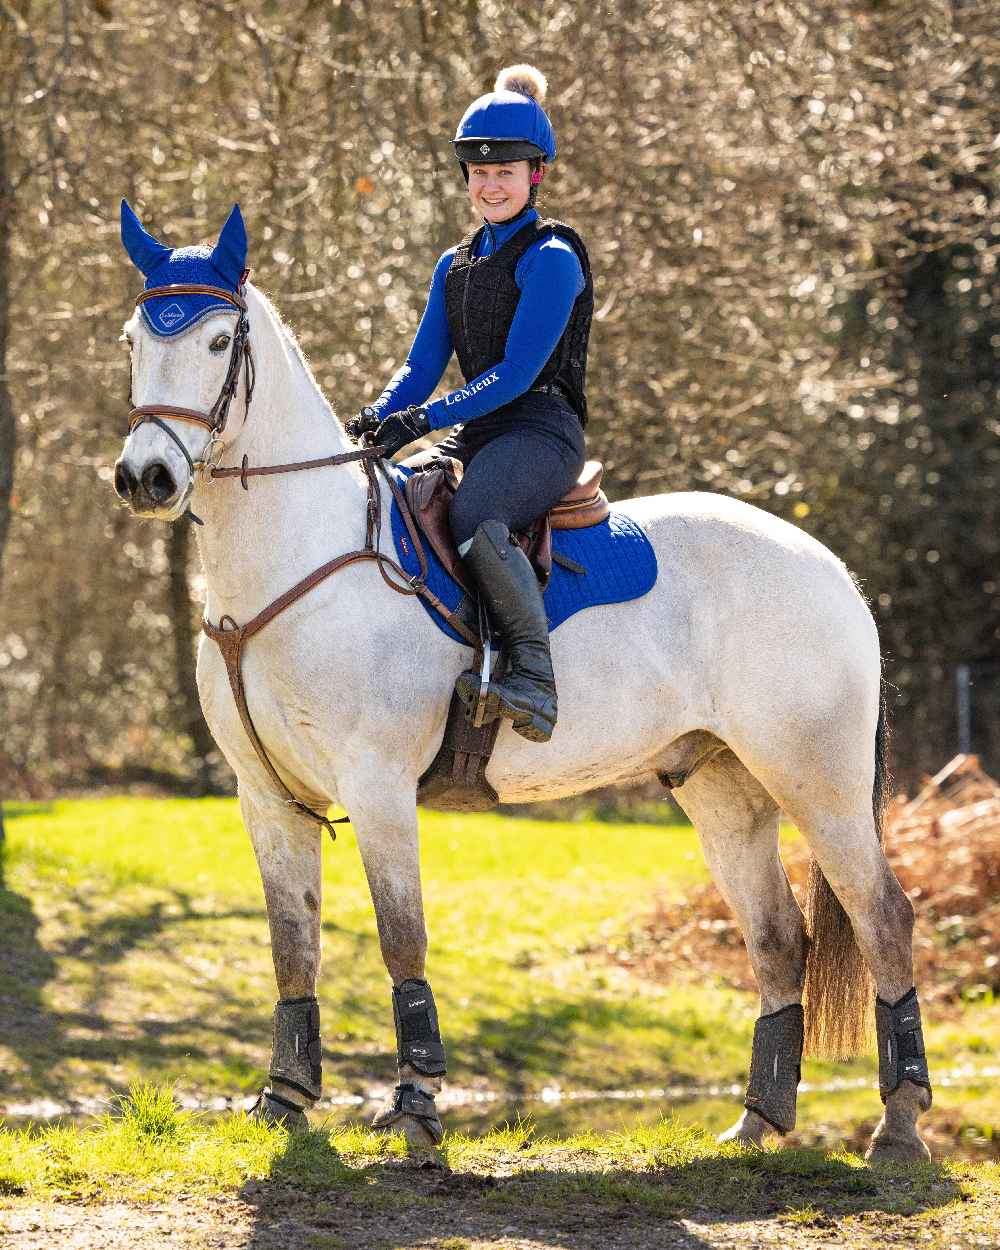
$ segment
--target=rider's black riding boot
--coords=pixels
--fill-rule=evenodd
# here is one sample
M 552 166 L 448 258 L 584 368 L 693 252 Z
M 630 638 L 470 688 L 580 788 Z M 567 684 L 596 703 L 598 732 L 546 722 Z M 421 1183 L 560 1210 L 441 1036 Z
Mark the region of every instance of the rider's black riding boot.
M 463 557 L 464 566 L 474 580 L 490 620 L 499 633 L 509 656 L 509 672 L 490 683 L 485 714 L 487 722 L 498 716 L 510 718 L 516 731 L 531 741 L 542 742 L 550 739 L 557 717 L 556 691 L 549 649 L 548 623 L 541 589 L 531 563 L 521 549 L 512 542 L 506 524 L 490 519 L 479 526 L 468 550 Z M 467 710 L 475 708 L 480 692 L 480 674 L 470 670 L 461 674 L 455 687 Z

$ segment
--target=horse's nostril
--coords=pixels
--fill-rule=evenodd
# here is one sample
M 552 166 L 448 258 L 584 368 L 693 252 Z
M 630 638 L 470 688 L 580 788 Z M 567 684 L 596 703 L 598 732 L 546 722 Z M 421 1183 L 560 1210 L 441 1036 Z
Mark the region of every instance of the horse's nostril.
M 137 484 L 137 479 L 128 467 L 120 460 L 115 466 L 114 481 L 114 488 L 118 497 L 127 502 L 131 499 L 134 494 Z
M 161 504 L 172 498 L 176 494 L 177 486 L 172 474 L 166 465 L 161 462 L 154 461 L 144 471 L 142 475 L 142 483 L 149 496 L 154 502 Z

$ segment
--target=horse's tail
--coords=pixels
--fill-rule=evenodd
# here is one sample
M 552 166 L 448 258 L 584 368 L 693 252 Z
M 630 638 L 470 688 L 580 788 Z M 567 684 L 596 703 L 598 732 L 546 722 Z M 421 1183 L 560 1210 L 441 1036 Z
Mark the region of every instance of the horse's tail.
M 810 864 L 805 912 L 809 940 L 804 991 L 805 1025 L 805 1052 L 813 1057 L 848 1058 L 863 1052 L 868 1046 L 872 1025 L 874 985 L 847 915 L 814 858 Z M 875 768 L 872 799 L 876 837 L 882 842 L 884 814 L 890 791 L 888 760 L 888 715 L 884 682 L 881 686 L 875 741 Z

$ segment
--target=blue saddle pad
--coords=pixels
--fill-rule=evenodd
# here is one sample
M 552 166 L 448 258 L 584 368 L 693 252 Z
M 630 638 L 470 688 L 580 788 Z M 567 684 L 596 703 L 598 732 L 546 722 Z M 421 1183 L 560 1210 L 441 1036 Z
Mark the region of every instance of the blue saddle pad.
M 553 530 L 552 535 L 553 553 L 561 555 L 584 569 L 580 574 L 554 562 L 550 582 L 543 595 L 551 632 L 581 609 L 599 605 L 617 603 L 639 598 L 651 589 L 657 578 L 657 559 L 649 539 L 637 523 L 625 515 L 612 509 L 609 518 L 598 525 L 574 530 Z M 462 589 L 445 570 L 426 540 L 423 544 L 428 564 L 427 587 L 453 612 L 464 597 Z M 411 575 L 419 572 L 419 563 L 395 499 L 391 511 L 392 534 L 401 566 Z M 420 601 L 438 627 L 455 641 L 463 641 L 422 597 Z M 412 470 L 393 466 L 398 482 L 402 483 Z

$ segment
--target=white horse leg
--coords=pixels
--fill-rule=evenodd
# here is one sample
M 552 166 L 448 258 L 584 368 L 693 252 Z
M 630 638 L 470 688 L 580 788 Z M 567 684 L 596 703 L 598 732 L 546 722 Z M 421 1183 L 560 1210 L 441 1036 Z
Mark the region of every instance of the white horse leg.
M 304 1112 L 321 1094 L 321 1049 L 318 1005 L 315 992 L 320 963 L 321 829 L 274 796 L 241 790 L 241 809 L 251 838 L 263 882 L 278 996 L 274 1012 L 269 1084 L 258 1099 L 251 1114 L 296 1130 L 307 1127 Z
M 728 749 L 701 767 L 673 793 L 698 830 L 706 861 L 715 881 L 741 928 L 760 992 L 760 1018 L 755 1029 L 750 1077 L 743 1116 L 718 1140 L 760 1146 L 767 1131 L 788 1132 L 794 1127 L 802 1041 L 802 993 L 806 960 L 806 940 L 802 914 L 794 898 L 778 853 L 778 808 L 772 798 Z
M 916 1127 L 918 1116 L 932 1105 L 919 1010 L 915 994 L 912 957 L 913 907 L 884 856 L 869 811 L 851 820 L 827 813 L 795 816 L 821 870 L 851 922 L 858 946 L 875 979 L 881 1091 L 886 1110 L 872 1137 L 866 1156 L 871 1161 L 922 1161 L 931 1156 Z M 918 1080 L 906 1079 L 904 1072 L 913 1071 Z
M 880 1089 L 886 1109 L 865 1156 L 872 1160 L 920 1161 L 930 1155 L 915 1126 L 932 1101 L 913 977 L 912 940 L 914 909 L 886 860 L 879 838 L 880 813 L 873 810 L 874 717 L 852 717 L 847 707 L 837 723 L 840 733 L 798 720 L 767 760 L 751 761 L 751 767 L 802 832 L 815 858 L 806 910 L 811 941 L 806 974 L 806 1050 L 842 1058 L 857 1052 L 867 1039 L 872 997 L 868 969 L 875 980 Z
M 398 1083 L 390 1099 L 373 1120 L 374 1128 L 401 1130 L 412 1147 L 425 1148 L 440 1141 L 444 1130 L 433 1100 L 441 1090 L 445 1067 L 445 1056 L 433 994 L 424 974 L 427 945 L 421 887 L 415 789 L 383 780 L 380 784 L 363 786 L 352 783 L 339 789 L 356 835 L 373 902 L 383 959 L 392 982 L 392 1000 L 397 1042 Z

